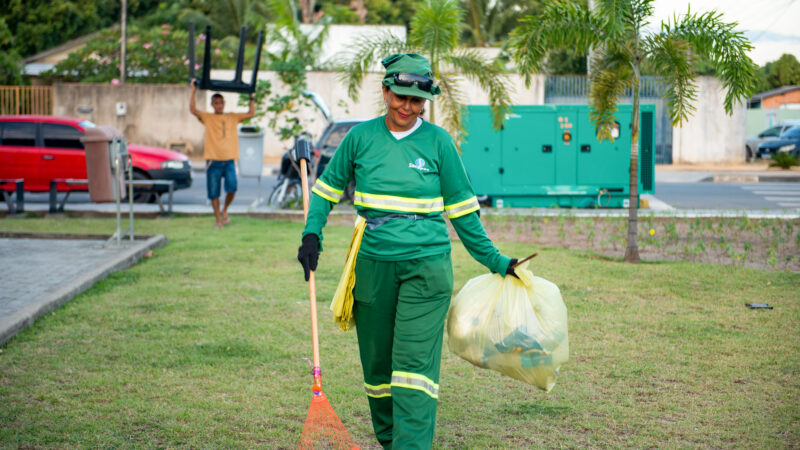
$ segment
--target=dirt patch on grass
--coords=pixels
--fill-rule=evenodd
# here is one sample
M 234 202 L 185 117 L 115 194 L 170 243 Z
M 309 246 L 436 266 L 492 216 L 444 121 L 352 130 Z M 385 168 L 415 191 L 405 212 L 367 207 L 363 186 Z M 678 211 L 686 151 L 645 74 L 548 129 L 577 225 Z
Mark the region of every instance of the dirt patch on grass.
M 714 264 L 735 265 L 762 269 L 800 272 L 800 219 L 753 219 L 745 217 L 729 218 L 666 218 L 645 216 L 639 218 L 638 241 L 640 256 L 644 261 L 669 260 L 691 261 Z M 532 248 L 539 246 L 548 246 L 593 251 L 600 257 L 616 260 L 623 258 L 626 245 L 627 217 L 602 218 L 594 217 L 556 217 L 491 215 L 481 218 L 492 240 L 530 244 Z

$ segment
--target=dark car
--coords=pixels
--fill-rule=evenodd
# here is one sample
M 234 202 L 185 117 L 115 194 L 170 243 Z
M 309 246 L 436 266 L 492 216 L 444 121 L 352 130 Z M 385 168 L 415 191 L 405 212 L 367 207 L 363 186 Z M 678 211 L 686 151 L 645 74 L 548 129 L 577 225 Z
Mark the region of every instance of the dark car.
M 330 122 L 317 142 L 315 150 L 319 151 L 320 155 L 320 168 L 324 168 L 335 153 L 340 143 L 351 128 L 365 121 L 362 119 L 347 119 L 345 120 Z
M 754 136 L 750 136 L 746 138 L 746 161 L 749 162 L 758 157 L 757 153 L 759 145 L 765 142 L 776 139 L 783 133 L 789 129 L 796 126 L 800 126 L 800 120 L 786 120 L 770 127 Z
M 772 158 L 778 153 L 785 153 L 794 157 L 797 158 L 800 150 L 800 126 L 796 126 L 787 130 L 776 139 L 761 143 L 758 148 L 758 156 L 762 158 Z
M 31 192 L 48 192 L 51 179 L 87 179 L 87 172 L 84 145 L 81 139 L 87 129 L 97 126 L 89 121 L 67 117 L 30 115 L 26 116 L 0 116 L 0 178 L 23 179 L 25 190 Z M 174 180 L 175 190 L 189 188 L 192 182 L 191 168 L 188 159 L 185 155 L 171 150 L 128 143 L 127 148 L 132 160 L 134 179 L 161 179 Z M 73 190 L 87 190 L 88 186 L 59 184 L 56 188 L 60 191 Z M 137 199 L 142 200 L 151 198 L 147 193 L 139 193 Z M 159 192 L 168 190 L 168 186 L 159 186 L 155 188 Z

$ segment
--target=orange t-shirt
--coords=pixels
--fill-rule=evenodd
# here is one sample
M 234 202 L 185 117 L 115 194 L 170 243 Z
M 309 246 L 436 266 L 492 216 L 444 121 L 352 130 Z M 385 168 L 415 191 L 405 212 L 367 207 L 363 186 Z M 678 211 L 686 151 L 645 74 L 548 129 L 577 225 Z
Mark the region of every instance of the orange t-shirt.
M 239 155 L 238 150 L 238 133 L 237 127 L 238 123 L 242 121 L 245 114 L 241 113 L 226 113 L 220 114 L 198 111 L 199 119 L 205 126 L 205 136 L 204 159 L 209 160 L 217 160 L 222 161 L 238 159 Z

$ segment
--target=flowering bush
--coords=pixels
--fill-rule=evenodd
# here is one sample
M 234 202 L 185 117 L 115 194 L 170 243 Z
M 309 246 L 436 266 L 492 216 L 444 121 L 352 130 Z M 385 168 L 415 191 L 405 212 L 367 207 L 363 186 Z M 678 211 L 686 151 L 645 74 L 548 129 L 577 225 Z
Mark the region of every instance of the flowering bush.
M 143 29 L 133 26 L 129 28 L 126 53 L 126 81 L 133 83 L 180 83 L 188 80 L 188 31 L 174 29 L 166 23 L 161 26 Z M 120 77 L 120 47 L 119 30 L 107 29 L 87 42 L 83 48 L 71 54 L 49 71 L 43 74 L 44 78 L 81 82 L 110 82 Z M 215 67 L 232 67 L 236 56 L 229 50 L 223 49 L 214 41 L 211 45 L 215 52 L 213 62 Z M 203 40 L 205 36 L 201 35 L 195 38 L 196 63 L 195 69 L 199 70 L 204 50 Z

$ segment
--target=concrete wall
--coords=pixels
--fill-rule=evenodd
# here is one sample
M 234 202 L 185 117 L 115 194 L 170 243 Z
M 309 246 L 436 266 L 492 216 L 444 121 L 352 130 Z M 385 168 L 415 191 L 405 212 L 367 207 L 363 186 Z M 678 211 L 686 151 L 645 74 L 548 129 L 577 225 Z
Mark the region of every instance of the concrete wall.
M 699 77 L 698 84 L 698 97 L 695 103 L 696 111 L 682 126 L 673 128 L 673 163 L 703 163 L 743 162 L 745 158 L 746 107 L 743 103 L 734 106 L 733 114 L 729 116 L 725 112 L 723 105 L 725 92 L 720 81 L 713 77 Z
M 85 118 L 99 125 L 111 126 L 121 131 L 131 143 L 167 148 L 174 142 L 186 142 L 195 150 L 195 154 L 202 150 L 204 127 L 197 119 L 188 112 L 189 87 L 180 85 L 151 85 L 129 84 L 117 86 L 106 84 L 54 84 L 53 89 L 53 115 Z M 207 104 L 206 93 L 200 90 L 197 101 L 198 109 Z M 125 105 L 125 114 L 121 115 L 117 113 L 117 103 Z
M 800 120 L 800 109 L 795 109 L 783 108 L 781 109 L 747 109 L 746 116 L 746 136 L 753 136 L 785 120 Z

